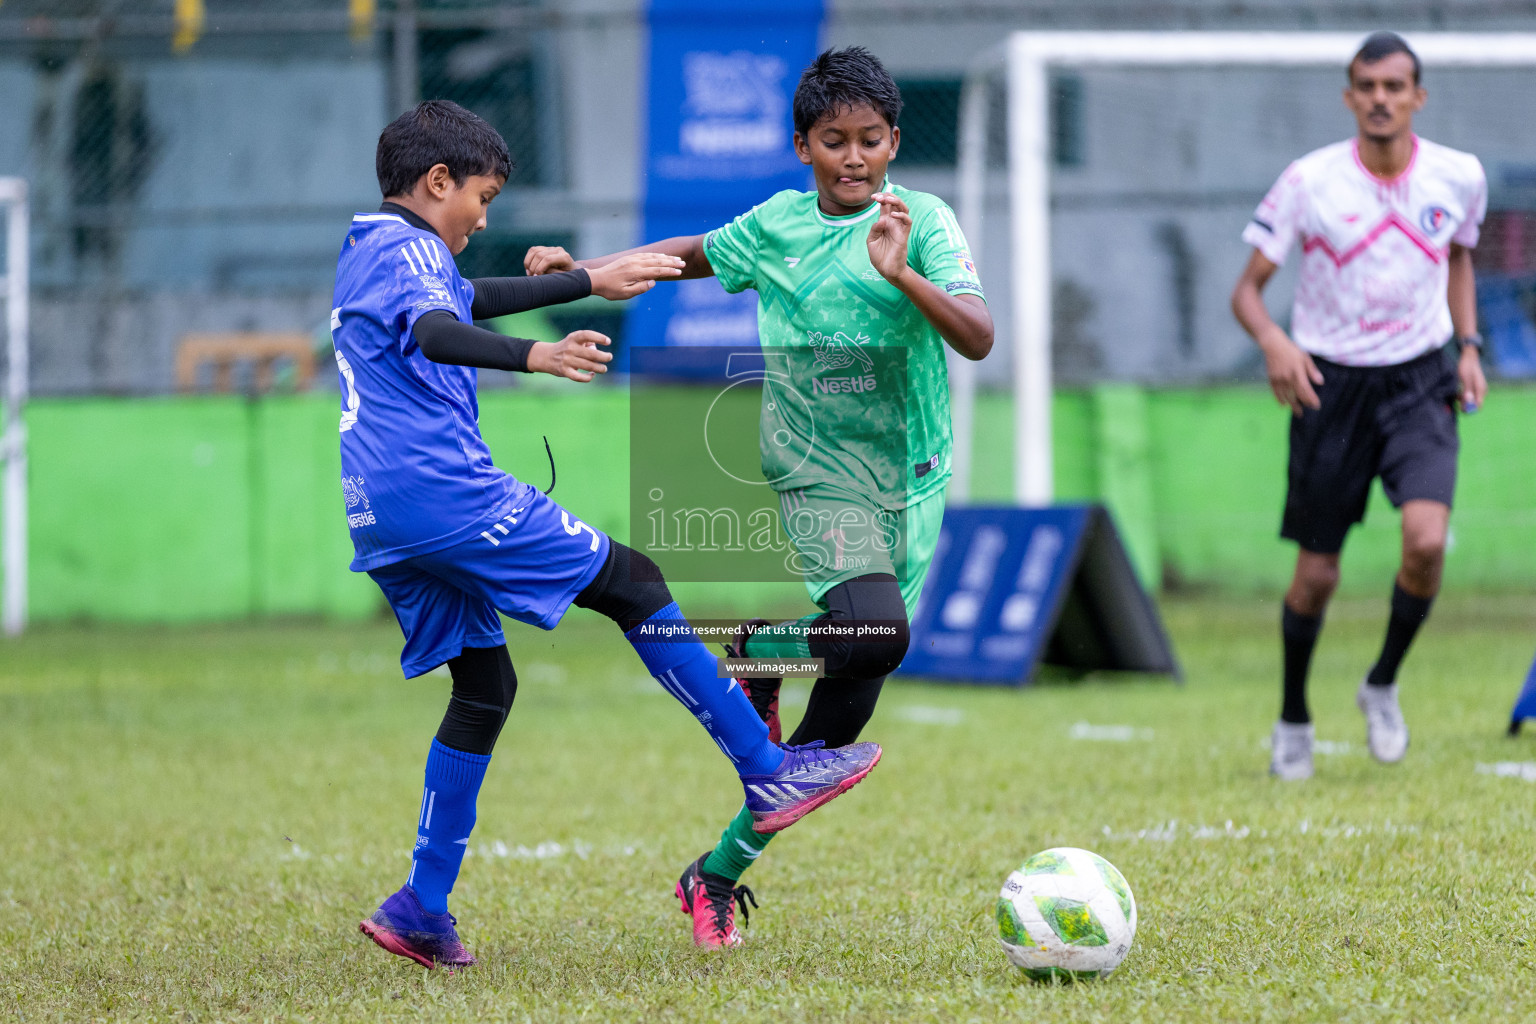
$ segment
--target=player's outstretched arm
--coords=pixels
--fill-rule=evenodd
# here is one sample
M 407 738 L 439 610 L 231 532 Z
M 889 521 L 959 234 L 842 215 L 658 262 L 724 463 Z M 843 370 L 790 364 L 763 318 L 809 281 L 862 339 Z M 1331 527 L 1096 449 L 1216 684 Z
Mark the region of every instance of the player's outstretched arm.
M 880 213 L 868 236 L 868 247 L 871 263 L 878 272 L 905 295 L 956 352 L 970 360 L 982 360 L 991 350 L 994 338 L 994 326 L 986 303 L 976 295 L 950 295 L 908 265 L 908 241 L 912 225 L 910 210 L 900 198 L 888 193 L 877 193 L 872 198 L 881 205 Z
M 638 256 L 663 256 L 681 260 L 681 273 L 674 276 L 686 279 L 712 276 L 714 272 L 704 253 L 704 235 L 673 237 L 625 251 L 577 261 L 563 247 L 537 246 L 530 249 L 525 257 L 524 265 L 527 275 L 536 276 L 583 268 L 593 276 L 593 293 L 602 294 L 598 287 L 599 276 L 608 277 L 625 261 Z M 679 266 L 674 262 L 667 266 Z
M 474 320 L 485 320 L 572 301 L 586 297 L 592 290 L 588 274 L 580 269 L 538 278 L 520 277 L 497 277 L 472 279 L 470 283 L 474 291 L 471 314 Z
M 629 299 L 651 289 L 660 280 L 676 279 L 683 275 L 686 264 L 680 257 L 653 251 L 642 251 L 622 256 L 601 267 L 582 267 L 591 277 L 592 293 L 613 301 Z
M 557 343 L 545 343 L 505 336 L 459 320 L 447 310 L 433 310 L 421 316 L 412 329 L 412 336 L 423 355 L 437 363 L 519 372 L 541 372 L 583 383 L 591 381 L 595 373 L 604 373 L 613 356 L 599 347 L 608 345 L 611 340 L 598 332 L 583 330 L 573 332 Z
M 1319 408 L 1321 404 L 1314 387 L 1324 383 L 1324 379 L 1311 357 L 1291 340 L 1270 315 L 1263 301 L 1262 291 L 1278 267 L 1255 248 L 1235 287 L 1230 300 L 1234 316 L 1259 346 L 1265 358 L 1267 376 L 1273 392 L 1279 403 L 1290 407 L 1298 417 L 1305 408 Z
M 628 299 L 649 290 L 657 280 L 679 277 L 683 266 L 681 259 L 663 254 L 646 252 L 632 255 L 615 261 L 603 269 L 591 271 L 573 266 L 525 277 L 487 278 L 470 281 L 476 291 L 472 312 L 475 319 L 487 319 L 574 300 L 593 294 L 612 300 Z M 537 247 L 550 252 L 565 252 L 554 247 Z
M 527 363 L 528 371 L 545 373 L 582 383 L 590 382 L 595 374 L 606 373 L 606 364 L 612 360 L 612 354 L 598 347 L 610 344 L 610 338 L 595 331 L 579 330 L 568 335 L 558 343 L 535 343 L 529 352 Z

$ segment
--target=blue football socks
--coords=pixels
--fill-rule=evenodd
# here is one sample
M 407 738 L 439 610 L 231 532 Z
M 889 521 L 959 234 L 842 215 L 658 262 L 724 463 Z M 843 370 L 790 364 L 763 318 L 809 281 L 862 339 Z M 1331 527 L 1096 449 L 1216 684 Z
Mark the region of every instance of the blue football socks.
M 675 603 L 671 603 L 625 634 L 650 673 L 695 716 L 742 775 L 772 773 L 782 764 L 784 753 L 769 741 L 767 728 L 735 680 L 718 678 L 717 659 L 692 631 Z
M 433 916 L 446 913 L 448 896 L 458 875 L 470 834 L 475 824 L 477 798 L 490 758 L 449 748 L 433 738 L 426 764 L 425 781 L 412 867 L 407 883 L 415 891 L 423 909 Z

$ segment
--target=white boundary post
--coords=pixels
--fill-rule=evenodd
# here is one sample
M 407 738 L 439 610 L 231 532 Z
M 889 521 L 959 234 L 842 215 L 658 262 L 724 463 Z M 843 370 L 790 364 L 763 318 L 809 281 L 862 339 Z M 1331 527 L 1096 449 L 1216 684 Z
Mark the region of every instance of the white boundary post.
M 1 504 L 0 571 L 3 575 L 3 593 L 0 597 L 0 625 L 6 635 L 20 635 L 27 622 L 28 571 L 27 560 L 28 471 L 25 408 L 28 395 L 28 301 L 29 237 L 27 186 L 23 178 L 0 178 L 0 205 L 7 207 L 6 260 L 4 278 L 7 366 L 4 396 L 4 429 L 0 436 L 0 461 L 4 464 L 3 497 Z
M 957 167 L 959 175 L 956 210 L 958 222 L 973 254 L 979 254 L 982 236 L 987 127 L 990 112 L 987 93 L 988 75 L 1004 65 L 1004 50 L 1000 44 L 992 48 L 979 60 L 965 80 L 961 96 Z M 958 504 L 967 501 L 971 494 L 970 482 L 974 447 L 974 401 L 976 389 L 976 364 L 946 348 L 951 384 L 954 442 L 950 491 Z
M 1337 66 L 1341 72 L 1365 36 L 1353 33 L 1123 32 L 1015 32 L 1007 40 L 1008 153 L 1015 420 L 1014 492 L 1020 505 L 1043 505 L 1053 500 L 1051 422 L 1049 199 L 1048 72 L 1056 66 Z M 1427 68 L 1536 66 L 1536 33 L 1435 33 L 1404 33 Z M 960 206 L 981 209 L 985 153 L 961 145 L 957 171 Z M 985 56 L 967 74 L 967 89 L 982 89 L 995 68 Z M 961 390 L 974 389 L 974 375 L 956 377 L 955 407 L 970 409 L 973 398 Z M 956 434 L 955 464 L 969 469 L 971 436 Z M 956 500 L 965 501 L 969 488 L 955 486 Z M 962 221 L 973 249 L 980 245 Z
M 1049 153 L 1048 61 L 1039 47 L 1039 37 L 1020 32 L 1009 38 L 1007 79 L 1010 200 L 1012 327 L 1015 340 L 1013 365 L 1014 405 L 1014 489 L 1016 501 L 1025 505 L 1049 505 L 1053 496 L 1053 476 L 1051 408 L 1052 376 L 1050 336 L 1052 319 L 1049 262 Z

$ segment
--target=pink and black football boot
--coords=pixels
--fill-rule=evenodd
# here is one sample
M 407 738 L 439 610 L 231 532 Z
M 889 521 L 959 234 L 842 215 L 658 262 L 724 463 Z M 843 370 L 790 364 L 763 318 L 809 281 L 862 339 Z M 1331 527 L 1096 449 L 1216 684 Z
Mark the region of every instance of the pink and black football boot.
M 738 682 L 749 701 L 768 727 L 770 741 L 776 744 L 782 742 L 782 728 L 779 712 L 779 693 L 783 677 L 761 677 L 757 678 L 738 678 Z M 732 642 L 724 646 L 727 657 L 734 659 L 748 658 L 745 650 L 747 641 L 754 633 L 770 624 L 767 620 L 756 618 L 743 623 Z
M 756 909 L 755 897 L 750 888 L 733 884 L 721 876 L 703 871 L 703 865 L 712 851 L 705 851 L 684 873 L 677 884 L 675 892 L 681 903 L 681 910 L 692 917 L 694 945 L 708 948 L 726 948 L 742 945 L 743 939 L 734 922 L 735 909 L 740 906 L 743 927 L 749 923 L 748 901 Z

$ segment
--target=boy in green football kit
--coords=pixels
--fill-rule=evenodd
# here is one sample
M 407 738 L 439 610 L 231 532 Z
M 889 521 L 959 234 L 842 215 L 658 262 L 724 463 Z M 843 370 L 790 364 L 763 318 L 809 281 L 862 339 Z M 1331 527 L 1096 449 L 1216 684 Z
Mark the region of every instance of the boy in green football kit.
M 907 652 L 909 622 L 937 544 L 953 448 L 944 342 L 968 359 L 981 360 L 992 348 L 993 328 L 973 260 L 952 211 L 939 198 L 890 184 L 885 169 L 899 147 L 900 92 L 877 58 L 859 46 L 824 52 L 803 72 L 794 97 L 795 148 L 814 175 L 816 192 L 784 191 L 707 235 L 667 239 L 633 250 L 671 254 L 685 260 L 684 278 L 715 275 L 727 291 L 757 290 L 759 333 L 767 365 L 760 430 L 764 477 L 779 495 L 784 529 L 794 544 L 816 614 L 775 626 L 758 619 L 744 625 L 728 652 L 735 657 L 824 659 L 826 676 L 817 680 L 792 743 L 846 744 L 854 739 L 872 714 L 883 681 Z M 717 846 L 688 867 L 676 889 L 700 946 L 723 947 L 741 943 L 733 913 L 754 895 L 737 881 L 768 844 L 743 811 L 727 826 Z M 562 249 L 531 249 L 524 263 L 530 274 L 604 266 L 624 253 L 575 262 Z M 781 732 L 777 709 L 779 679 L 740 680 L 776 738 Z

